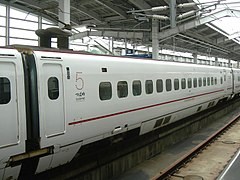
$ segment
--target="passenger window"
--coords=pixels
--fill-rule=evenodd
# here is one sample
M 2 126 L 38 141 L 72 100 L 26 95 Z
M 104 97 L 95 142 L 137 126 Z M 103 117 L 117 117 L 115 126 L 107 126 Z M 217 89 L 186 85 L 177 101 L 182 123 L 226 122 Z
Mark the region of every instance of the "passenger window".
M 162 92 L 163 90 L 163 83 L 162 79 L 158 79 L 156 82 L 156 89 L 158 93 Z
M 194 78 L 193 81 L 193 85 L 195 89 L 197 86 L 197 78 Z
M 179 79 L 174 79 L 174 88 L 175 90 L 179 90 Z
M 112 86 L 110 82 L 101 82 L 99 85 L 99 96 L 101 100 L 108 100 L 112 98 Z
M 214 85 L 214 81 L 212 76 L 211 79 L 211 85 Z
M 183 78 L 181 80 L 181 87 L 182 89 L 186 89 L 186 80 L 187 79 Z
M 166 79 L 166 91 L 171 91 L 172 89 L 171 79 Z
M 59 96 L 59 82 L 57 78 L 55 77 L 50 77 L 48 80 L 48 95 L 51 100 L 56 100 Z
M 198 78 L 198 81 L 199 87 L 202 87 L 202 78 Z
M 138 96 L 141 95 L 142 91 L 141 81 L 139 80 L 135 80 L 134 82 L 133 80 L 132 88 L 133 94 L 134 96 Z
M 190 78 L 188 78 L 188 88 L 192 88 L 192 79 Z
M 217 78 L 215 76 L 215 85 L 217 85 Z
M 123 98 L 128 96 L 128 85 L 126 81 L 119 81 L 117 85 L 117 93 L 119 98 Z
M 153 81 L 151 80 L 146 80 L 145 84 L 145 88 L 146 94 L 152 94 L 153 92 Z
M 207 85 L 210 86 L 210 77 L 208 77 L 207 80 Z
M 223 78 L 221 76 L 220 82 L 221 80 L 221 84 L 223 84 Z
M 11 88 L 9 79 L 4 77 L 0 77 L 0 104 L 6 104 L 10 102 L 11 96 Z
M 203 80 L 203 86 L 206 86 L 206 77 L 204 77 Z

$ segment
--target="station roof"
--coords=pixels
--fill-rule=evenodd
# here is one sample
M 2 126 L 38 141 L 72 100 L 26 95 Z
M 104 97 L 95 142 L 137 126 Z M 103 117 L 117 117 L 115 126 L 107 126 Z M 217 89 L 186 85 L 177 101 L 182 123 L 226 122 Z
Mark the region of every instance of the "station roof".
M 147 45 L 151 46 L 152 37 L 151 32 L 152 22 L 150 21 L 154 18 L 159 19 L 160 25 L 159 39 L 160 47 L 161 48 L 184 52 L 196 53 L 202 55 L 212 56 L 230 59 L 238 61 L 240 58 L 240 47 L 238 38 L 228 38 L 229 34 L 219 28 L 213 23 L 216 19 L 220 19 L 224 17 L 236 16 L 240 17 L 240 11 L 228 8 L 222 9 L 210 13 L 205 11 L 209 11 L 221 3 L 220 1 L 212 1 L 212 4 L 206 4 L 200 12 L 199 5 L 187 5 L 181 8 L 181 4 L 192 3 L 194 2 L 191 0 L 176 0 L 177 9 L 176 14 L 179 18 L 176 23 L 176 27 L 170 27 L 170 12 L 169 8 L 165 8 L 170 6 L 170 0 L 71 0 L 71 26 L 73 29 L 83 25 L 92 30 L 85 32 L 75 32 L 71 39 L 78 39 L 87 36 L 97 36 L 112 37 L 116 39 L 127 39 L 136 44 Z M 36 14 L 40 14 L 48 18 L 57 22 L 59 9 L 58 6 L 58 0 L 3 0 L 4 3 L 25 10 L 30 13 Z M 155 7 L 164 7 L 161 9 L 154 11 Z M 187 15 L 182 18 L 181 15 Z

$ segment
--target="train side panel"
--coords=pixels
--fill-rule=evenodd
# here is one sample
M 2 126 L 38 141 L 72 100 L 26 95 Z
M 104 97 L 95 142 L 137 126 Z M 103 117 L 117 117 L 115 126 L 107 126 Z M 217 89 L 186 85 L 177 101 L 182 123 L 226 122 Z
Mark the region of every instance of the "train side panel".
M 26 121 L 25 98 L 24 79 L 24 75 L 21 54 L 15 50 L 7 49 L 0 49 L 0 116 L 0 155 L 1 153 L 0 162 L 0 179 L 8 179 L 10 178 L 17 179 L 18 175 L 20 171 L 21 165 L 17 165 L 13 167 L 9 167 L 10 158 L 11 156 L 23 153 L 25 152 L 26 128 Z
M 186 64 L 153 61 L 135 60 L 125 58 L 101 56 L 47 52 L 36 51 L 35 55 L 37 63 L 39 96 L 40 126 L 41 148 L 54 146 L 54 154 L 40 158 L 37 173 L 65 163 L 71 160 L 77 152 L 81 146 L 86 144 L 136 128 L 141 128 L 140 134 L 146 133 L 152 130 L 213 106 L 220 100 L 231 95 L 233 91 L 228 87 L 227 78 L 230 74 L 230 70 L 222 68 L 214 67 L 198 66 Z M 141 95 L 135 97 L 132 87 L 134 81 L 141 82 Z M 156 92 L 156 81 L 160 79 L 163 81 L 164 85 L 162 92 Z M 100 97 L 100 86 L 103 88 L 111 89 L 110 95 Z M 127 94 L 120 94 L 124 84 L 127 84 Z M 175 79 L 178 79 L 180 88 L 175 89 Z M 182 79 L 185 79 L 185 88 L 182 90 L 181 83 Z M 199 86 L 199 80 L 203 84 L 203 78 L 206 78 L 205 83 L 210 83 Z M 172 89 L 167 91 L 166 83 L 170 83 Z M 188 78 L 191 82 L 191 88 L 188 87 Z M 151 87 L 145 84 L 146 82 L 152 83 Z M 224 79 L 224 72 L 227 77 Z M 152 91 L 150 94 L 146 91 Z

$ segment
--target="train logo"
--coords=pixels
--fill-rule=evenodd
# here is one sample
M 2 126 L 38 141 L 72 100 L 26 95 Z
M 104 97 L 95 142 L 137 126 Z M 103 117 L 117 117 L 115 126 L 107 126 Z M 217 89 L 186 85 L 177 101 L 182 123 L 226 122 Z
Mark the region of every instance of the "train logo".
M 76 75 L 76 82 L 75 86 L 78 91 L 78 92 L 75 93 L 76 99 L 76 101 L 84 101 L 85 99 L 85 92 L 82 91 L 82 90 L 84 87 L 84 82 L 82 78 L 81 79 L 82 72 L 77 72 Z

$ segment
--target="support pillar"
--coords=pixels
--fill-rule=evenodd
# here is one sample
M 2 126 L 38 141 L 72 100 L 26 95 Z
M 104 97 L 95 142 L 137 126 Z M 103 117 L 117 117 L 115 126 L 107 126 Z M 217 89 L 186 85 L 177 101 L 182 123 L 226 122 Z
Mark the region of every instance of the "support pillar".
M 215 57 L 215 66 L 219 66 L 218 57 Z
M 169 6 L 170 10 L 170 24 L 171 28 L 177 27 L 176 26 L 176 0 L 170 0 Z
M 136 44 L 134 42 L 133 47 L 133 55 L 135 55 L 136 51 Z
M 159 59 L 159 41 L 158 37 L 159 29 L 159 21 L 155 19 L 152 19 L 152 58 L 155 59 Z
M 127 49 L 128 51 L 127 44 L 127 39 L 125 37 L 125 55 L 127 55 Z
M 42 29 L 42 16 L 40 15 L 38 15 L 38 29 Z M 38 37 L 38 46 L 40 46 L 40 37 Z
M 5 31 L 6 35 L 5 44 L 6 46 L 10 45 L 10 5 L 7 5 L 6 8 L 6 29 L 5 27 L 6 33 Z
M 59 14 L 59 20 L 65 23 L 66 24 L 70 24 L 70 0 L 59 0 L 59 9 L 58 14 L 59 12 L 58 16 Z M 63 28 L 65 26 L 62 23 L 58 23 L 59 28 Z
M 114 54 L 113 50 L 114 51 L 113 45 L 114 47 L 114 42 L 113 37 L 110 37 L 109 40 L 109 51 L 113 54 Z
M 192 56 L 193 54 L 193 63 L 196 64 L 197 64 L 197 59 L 198 61 L 197 57 L 197 53 L 193 53 Z

